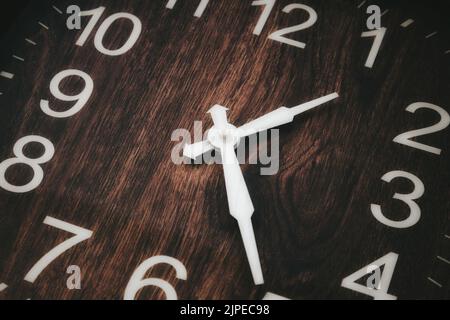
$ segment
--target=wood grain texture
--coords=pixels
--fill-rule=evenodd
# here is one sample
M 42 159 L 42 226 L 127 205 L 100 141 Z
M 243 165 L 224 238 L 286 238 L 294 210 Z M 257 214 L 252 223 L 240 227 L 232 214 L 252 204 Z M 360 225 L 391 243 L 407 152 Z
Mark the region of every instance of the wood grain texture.
M 2 69 L 16 73 L 13 80 L 0 79 L 0 160 L 11 158 L 13 145 L 19 138 L 32 134 L 41 135 L 53 141 L 56 151 L 52 160 L 43 166 L 45 177 L 38 189 L 24 195 L 13 194 L 0 189 L 0 281 L 10 286 L 0 294 L 1 299 L 121 299 L 133 271 L 146 259 L 159 254 L 177 258 L 188 268 L 188 281 L 176 280 L 174 270 L 162 264 L 148 272 L 173 284 L 180 299 L 261 299 L 267 290 L 294 299 L 367 299 L 364 295 L 340 287 L 343 278 L 393 250 L 400 255 L 389 292 L 403 299 L 449 299 L 449 267 L 437 262 L 436 255 L 450 257 L 449 218 L 450 147 L 448 130 L 421 138 L 421 142 L 444 149 L 440 157 L 391 142 L 400 133 L 434 124 L 438 120 L 432 112 L 420 111 L 413 115 L 404 110 L 409 104 L 419 101 L 434 103 L 450 111 L 449 57 L 442 54 L 450 44 L 449 31 L 439 27 L 447 14 L 425 2 L 409 5 L 407 1 L 380 3 L 391 10 L 382 20 L 389 31 L 373 70 L 363 67 L 372 41 L 360 38 L 367 17 L 356 1 L 301 1 L 317 10 L 320 19 L 312 28 L 294 34 L 294 38 L 307 43 L 305 51 L 266 39 L 269 33 L 305 20 L 303 12 L 285 14 L 280 10 L 292 1 L 279 0 L 261 36 L 251 35 L 262 8 L 252 7 L 250 1 L 211 0 L 202 18 L 192 17 L 199 1 L 179 1 L 172 11 L 165 8 L 166 1 L 76 1 L 84 10 L 106 5 L 105 15 L 123 11 L 139 16 L 144 26 L 139 40 L 127 54 L 116 57 L 104 56 L 94 48 L 92 35 L 83 47 L 74 46 L 80 32 L 66 30 L 64 18 L 51 9 L 51 4 L 31 3 L 2 43 Z M 292 106 L 337 91 L 340 99 L 304 115 L 280 129 L 280 173 L 261 177 L 259 165 L 242 165 L 255 208 L 253 221 L 265 279 L 264 286 L 254 286 L 236 223 L 228 213 L 222 168 L 218 165 L 173 165 L 170 156 L 174 145 L 170 136 L 177 127 L 192 130 L 195 119 L 203 121 L 205 128 L 212 124 L 206 112 L 214 103 L 228 106 L 230 121 L 239 125 L 283 105 Z M 70 67 L 86 71 L 94 80 L 94 92 L 83 110 L 69 119 L 53 119 L 39 110 L 39 99 L 49 98 L 51 105 L 63 111 L 70 105 L 50 98 L 49 83 L 55 74 Z M 409 229 L 391 229 L 377 222 L 370 212 L 369 203 L 380 203 L 389 218 L 405 219 L 409 209 L 391 198 L 395 192 L 408 193 L 412 187 L 402 179 L 387 185 L 379 179 L 391 170 L 405 170 L 418 176 L 425 183 L 426 193 L 418 202 L 423 211 L 420 223 Z M 63 254 L 44 271 L 33 285 L 22 279 L 38 259 L 69 235 L 41 223 L 48 215 L 94 231 L 93 237 Z M 121 46 L 131 27 L 122 20 L 112 26 L 104 41 L 109 48 Z M 74 263 L 82 269 L 82 290 L 66 289 L 66 268 Z M 7 172 L 9 181 L 25 182 L 32 172 L 26 166 L 16 166 Z M 141 299 L 164 299 L 164 294 L 157 288 L 147 287 L 138 294 Z M 76 94 L 82 84 L 72 79 L 63 84 L 63 92 Z M 416 19 L 414 27 L 403 29 L 398 25 L 409 17 Z M 439 38 L 424 39 L 432 28 L 439 28 Z M 26 62 L 12 61 L 10 55 L 18 51 Z M 445 285 L 440 289 L 428 281 L 429 276 Z M 36 21 L 46 22 L 50 31 L 40 28 Z M 38 46 L 29 46 L 23 38 L 33 39 Z M 58 1 L 61 9 L 75 1 Z M 39 153 L 39 148 L 29 148 L 29 154 Z

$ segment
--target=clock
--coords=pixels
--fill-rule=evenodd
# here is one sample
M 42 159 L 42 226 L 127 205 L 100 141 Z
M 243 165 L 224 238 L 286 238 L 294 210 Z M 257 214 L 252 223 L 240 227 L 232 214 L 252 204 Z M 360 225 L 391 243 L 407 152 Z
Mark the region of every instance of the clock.
M 292 299 L 449 299 L 450 266 L 449 183 L 450 42 L 444 2 L 409 1 L 241 0 L 202 0 L 112 1 L 86 1 L 28 2 L 3 34 L 0 73 L 0 299 Z M 251 145 L 257 143 L 238 159 L 239 147 Z M 372 17 L 380 19 L 380 25 L 372 28 L 367 21 Z

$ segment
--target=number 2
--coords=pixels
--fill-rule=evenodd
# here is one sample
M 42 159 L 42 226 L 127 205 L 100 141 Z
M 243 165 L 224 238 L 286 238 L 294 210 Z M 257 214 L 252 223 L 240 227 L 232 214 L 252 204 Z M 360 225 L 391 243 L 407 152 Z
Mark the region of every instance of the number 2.
M 295 26 L 289 27 L 276 31 L 269 35 L 269 39 L 283 43 L 303 49 L 307 46 L 305 43 L 287 38 L 285 35 L 289 34 L 306 29 L 312 26 L 317 22 L 318 16 L 315 10 L 307 5 L 294 3 L 286 6 L 282 11 L 285 13 L 289 13 L 294 10 L 299 9 L 303 10 L 307 12 L 309 16 L 307 20 L 303 23 Z M 275 4 L 275 0 L 257 0 L 252 3 L 252 6 L 265 6 L 263 11 L 253 32 L 256 35 L 260 35 L 273 9 Z
M 419 102 L 409 105 L 406 109 L 406 111 L 413 113 L 419 109 L 427 109 L 432 110 L 439 114 L 440 118 L 440 122 L 436 124 L 427 128 L 412 131 L 401 134 L 394 138 L 394 142 L 418 149 L 438 155 L 441 155 L 442 150 L 437 148 L 433 147 L 417 142 L 410 140 L 412 138 L 421 136 L 441 131 L 448 127 L 450 123 L 450 116 L 447 111 L 440 107 L 429 103 L 423 102 Z
M 88 239 L 92 236 L 93 232 L 89 230 L 82 228 L 66 222 L 47 216 L 43 223 L 48 225 L 67 232 L 75 234 L 72 238 L 70 238 L 58 245 L 42 257 L 30 270 L 23 279 L 31 283 L 33 283 L 46 267 L 62 254 L 71 248 L 79 243 Z
M 282 29 L 273 33 L 269 35 L 269 39 L 297 47 L 302 49 L 306 47 L 305 43 L 290 39 L 285 37 L 285 35 L 302 30 L 306 29 L 314 25 L 318 17 L 316 11 L 312 8 L 308 6 L 301 4 L 290 4 L 283 9 L 283 12 L 288 13 L 296 9 L 301 9 L 306 11 L 310 15 L 307 21 L 301 24 L 294 26 Z

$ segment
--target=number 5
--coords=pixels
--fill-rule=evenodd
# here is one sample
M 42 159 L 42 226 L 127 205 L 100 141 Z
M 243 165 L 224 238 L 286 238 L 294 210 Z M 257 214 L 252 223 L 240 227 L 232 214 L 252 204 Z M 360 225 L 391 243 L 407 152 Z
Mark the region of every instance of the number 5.
M 385 217 L 380 206 L 375 204 L 371 204 L 371 210 L 374 217 L 380 222 L 388 226 L 395 228 L 408 228 L 413 226 L 420 220 L 421 212 L 420 207 L 413 200 L 419 199 L 424 193 L 425 189 L 423 184 L 421 180 L 414 175 L 403 171 L 393 171 L 384 175 L 382 178 L 383 181 L 390 183 L 393 179 L 401 177 L 409 180 L 413 183 L 415 188 L 413 192 L 409 194 L 402 194 L 396 193 L 393 198 L 397 199 L 402 201 L 408 205 L 410 209 L 410 214 L 408 218 L 402 221 L 394 221 L 389 219 Z
M 63 253 L 72 247 L 85 240 L 91 237 L 93 233 L 92 231 L 85 229 L 63 221 L 47 216 L 44 221 L 44 224 L 75 234 L 75 236 L 63 242 L 54 248 L 41 258 L 30 270 L 23 279 L 31 283 L 33 283 L 45 268 L 58 257 Z

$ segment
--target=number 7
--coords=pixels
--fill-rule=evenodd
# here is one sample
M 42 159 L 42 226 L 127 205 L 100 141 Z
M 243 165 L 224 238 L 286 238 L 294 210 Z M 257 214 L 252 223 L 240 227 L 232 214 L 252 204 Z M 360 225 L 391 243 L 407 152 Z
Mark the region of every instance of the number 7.
M 382 28 L 371 31 L 363 32 L 360 36 L 364 38 L 367 37 L 375 37 L 374 40 L 373 44 L 368 57 L 365 64 L 365 67 L 370 68 L 372 68 L 379 52 L 382 43 L 387 29 L 385 28 Z
M 31 283 L 33 283 L 45 268 L 58 257 L 66 251 L 81 242 L 86 240 L 92 236 L 93 232 L 89 230 L 82 228 L 66 222 L 47 216 L 43 223 L 61 230 L 75 234 L 76 235 L 70 238 L 58 245 L 42 257 L 30 270 L 23 279 Z

